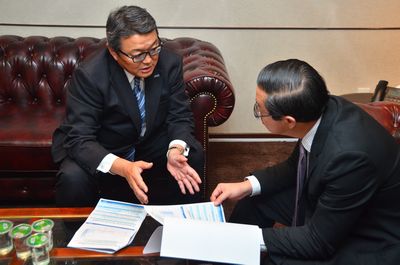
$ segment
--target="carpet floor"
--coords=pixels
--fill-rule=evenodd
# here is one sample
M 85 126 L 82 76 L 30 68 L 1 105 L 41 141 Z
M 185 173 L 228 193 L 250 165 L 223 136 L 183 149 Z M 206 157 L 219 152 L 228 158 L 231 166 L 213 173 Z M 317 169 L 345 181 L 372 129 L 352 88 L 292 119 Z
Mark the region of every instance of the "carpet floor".
M 292 142 L 248 142 L 244 143 L 240 142 L 210 142 L 207 161 L 208 165 L 208 172 L 206 196 L 209 197 L 219 182 L 235 182 L 242 181 L 245 176 L 247 176 L 256 169 L 274 165 L 286 159 L 292 151 L 296 143 Z M 225 212 L 226 218 L 228 218 L 236 202 L 227 201 L 223 205 Z

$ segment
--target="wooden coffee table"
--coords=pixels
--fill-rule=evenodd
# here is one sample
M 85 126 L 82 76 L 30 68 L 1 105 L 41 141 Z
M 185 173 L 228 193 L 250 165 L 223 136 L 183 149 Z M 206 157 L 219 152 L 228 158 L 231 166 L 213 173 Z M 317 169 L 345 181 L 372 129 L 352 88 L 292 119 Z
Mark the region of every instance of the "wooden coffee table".
M 14 225 L 21 223 L 31 223 L 37 219 L 46 218 L 52 219 L 55 223 L 53 231 L 53 240 L 54 248 L 50 251 L 51 259 L 50 265 L 58 264 L 63 265 L 69 264 L 72 265 L 86 264 L 127 264 L 131 265 L 140 264 L 161 264 L 165 265 L 174 264 L 178 265 L 183 264 L 205 264 L 200 262 L 179 259 L 163 258 L 159 256 L 159 253 L 149 254 L 143 254 L 143 249 L 145 244 L 155 228 L 159 225 L 154 219 L 147 217 L 141 227 L 131 245 L 113 254 L 109 254 L 66 247 L 73 234 L 86 219 L 94 208 L 0 208 L 0 219 L 5 219 L 13 221 Z M 15 251 L 13 251 L 5 256 L 0 256 L 0 265 L 28 265 L 32 264 L 29 258 L 26 262 L 16 258 Z

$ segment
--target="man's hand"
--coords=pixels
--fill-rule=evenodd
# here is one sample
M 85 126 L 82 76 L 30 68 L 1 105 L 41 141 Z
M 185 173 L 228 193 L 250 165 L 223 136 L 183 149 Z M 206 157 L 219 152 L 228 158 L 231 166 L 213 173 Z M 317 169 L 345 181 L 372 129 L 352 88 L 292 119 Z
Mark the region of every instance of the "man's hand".
M 239 200 L 245 197 L 250 195 L 252 192 L 252 187 L 250 183 L 250 181 L 245 180 L 245 181 L 237 183 L 221 183 L 217 185 L 217 186 L 214 190 L 211 195 L 210 200 L 217 206 L 224 202 L 227 199 L 235 200 Z
M 148 190 L 147 186 L 143 180 L 141 174 L 143 171 L 152 167 L 153 163 L 142 161 L 136 161 L 132 162 L 121 158 L 117 158 L 114 162 L 112 166 L 110 171 L 115 174 L 122 176 L 126 179 L 138 200 L 143 204 L 148 204 L 148 198 L 146 194 Z
M 187 162 L 187 158 L 181 154 L 180 150 L 176 149 L 170 149 L 168 153 L 167 162 L 167 169 L 176 180 L 177 181 L 181 191 L 184 194 L 186 194 L 186 189 L 192 194 L 200 191 L 199 184 L 201 183 L 201 179 L 197 173 Z

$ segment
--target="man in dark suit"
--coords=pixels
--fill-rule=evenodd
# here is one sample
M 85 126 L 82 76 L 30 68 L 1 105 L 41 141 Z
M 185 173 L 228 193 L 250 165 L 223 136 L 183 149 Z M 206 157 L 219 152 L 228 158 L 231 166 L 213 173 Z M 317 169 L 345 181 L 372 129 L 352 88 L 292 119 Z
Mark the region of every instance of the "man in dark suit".
M 110 13 L 107 22 L 107 48 L 96 54 L 77 68 L 68 87 L 66 118 L 54 133 L 52 150 L 53 158 L 60 166 L 56 188 L 56 201 L 61 206 L 73 206 L 94 205 L 100 197 L 140 203 L 165 204 L 192 202 L 199 200 L 199 186 L 201 179 L 198 173 L 203 171 L 204 160 L 201 145 L 193 136 L 194 125 L 188 97 L 185 93 L 182 65 L 182 58 L 162 47 L 155 20 L 146 10 L 136 6 L 124 6 Z
M 272 133 L 287 135 L 300 139 L 289 159 L 277 165 L 256 171 L 242 182 L 218 184 L 210 199 L 219 205 L 226 199 L 240 199 L 232 213 L 230 221 L 235 222 L 260 225 L 262 233 L 261 248 L 266 248 L 269 264 L 400 264 L 400 161 L 400 148 L 391 135 L 371 117 L 357 106 L 339 97 L 329 95 L 324 81 L 317 71 L 305 62 L 293 59 L 285 61 L 278 61 L 263 68 L 258 77 L 254 113 Z M 275 221 L 287 225 L 282 228 L 272 228 Z

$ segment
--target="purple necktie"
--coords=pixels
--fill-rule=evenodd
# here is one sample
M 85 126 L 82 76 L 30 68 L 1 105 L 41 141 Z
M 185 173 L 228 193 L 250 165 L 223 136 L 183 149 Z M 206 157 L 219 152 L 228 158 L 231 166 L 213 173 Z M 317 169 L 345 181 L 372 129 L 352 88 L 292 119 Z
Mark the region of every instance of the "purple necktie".
M 301 142 L 300 141 L 299 150 L 299 157 L 297 171 L 297 177 L 296 196 L 295 203 L 294 214 L 292 222 L 292 226 L 296 226 L 297 225 L 299 202 L 302 192 L 306 174 L 307 168 L 307 152 L 304 148 Z

